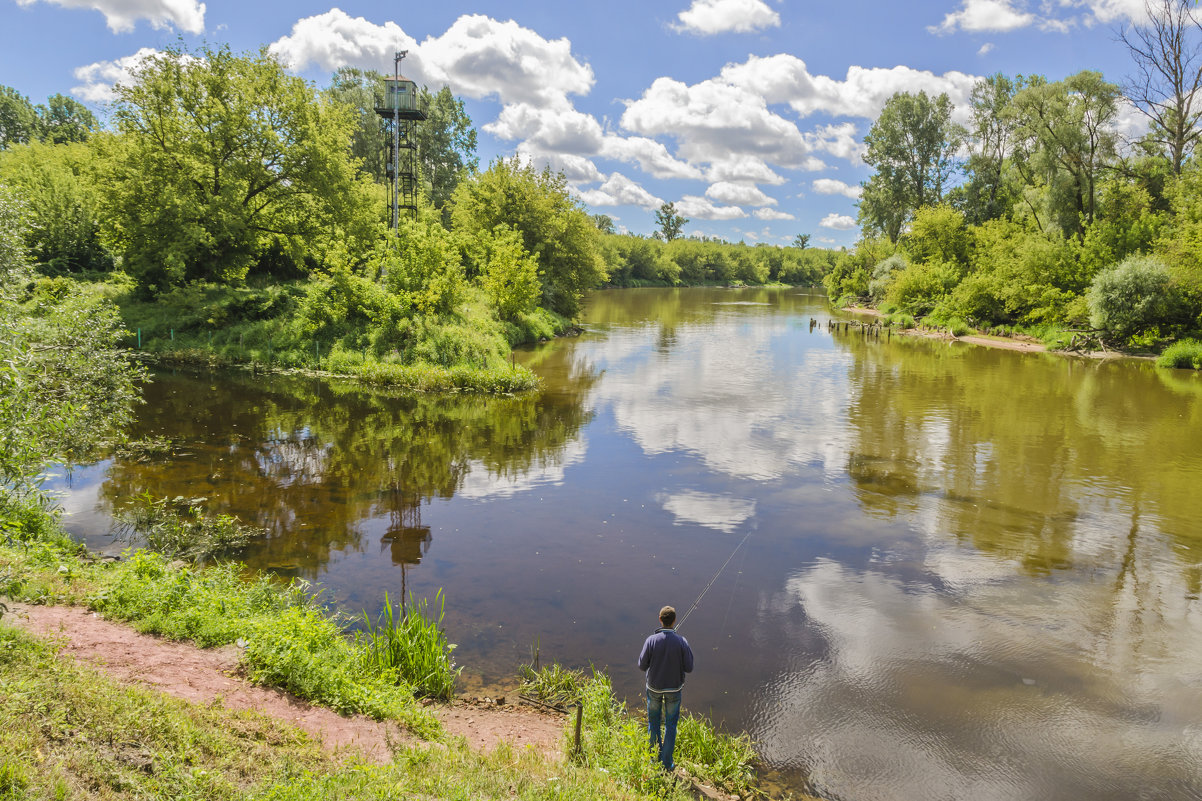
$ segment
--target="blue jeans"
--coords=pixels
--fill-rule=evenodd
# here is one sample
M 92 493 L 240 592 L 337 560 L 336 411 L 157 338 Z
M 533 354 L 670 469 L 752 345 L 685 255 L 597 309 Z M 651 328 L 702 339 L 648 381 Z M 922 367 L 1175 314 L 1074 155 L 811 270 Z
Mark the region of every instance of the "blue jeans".
M 647 689 L 647 707 L 648 729 L 650 737 L 650 749 L 666 770 L 674 770 L 673 754 L 681 705 L 681 692 L 661 692 Z M 661 719 L 663 723 L 663 731 L 661 739 Z

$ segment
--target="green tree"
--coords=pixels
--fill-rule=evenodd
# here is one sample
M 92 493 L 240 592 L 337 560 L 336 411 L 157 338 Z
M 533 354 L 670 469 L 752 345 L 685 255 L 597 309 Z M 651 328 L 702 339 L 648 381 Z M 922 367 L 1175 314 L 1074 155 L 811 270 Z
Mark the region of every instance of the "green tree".
M 304 80 L 291 76 L 265 51 L 244 55 L 206 47 L 194 54 L 174 48 L 144 60 L 128 84 L 119 84 L 113 119 L 122 136 L 106 139 L 106 176 L 111 190 L 105 194 L 111 239 L 125 253 L 126 267 L 144 286 L 162 288 L 189 280 L 240 281 L 261 259 L 278 252 L 298 265 L 336 246 L 354 252 L 366 249 L 377 233 L 378 213 L 369 184 L 358 182 L 347 146 L 354 123 L 347 108 L 321 100 Z
M 867 231 L 884 233 L 896 243 L 903 226 L 920 207 L 941 203 L 947 182 L 955 166 L 955 156 L 964 138 L 964 130 L 951 121 L 953 106 L 945 93 L 933 99 L 921 90 L 918 94 L 898 93 L 890 98 L 865 138 L 866 152 L 863 160 L 877 170 L 865 185 L 859 209 L 860 223 Z
M 975 83 L 970 98 L 972 125 L 969 135 L 970 154 L 965 167 L 968 180 L 963 189 L 963 206 L 967 219 L 975 224 L 1003 216 L 1009 212 L 1017 200 L 1017 189 L 1009 178 L 1008 161 L 1013 146 L 1015 121 L 1010 107 L 1014 94 L 1023 87 L 1023 78 L 1013 80 L 998 72 Z
M 333 75 L 330 86 L 322 92 L 327 98 L 352 110 L 354 126 L 350 142 L 351 156 L 357 160 L 360 170 L 377 182 L 384 183 L 388 181 L 386 169 L 388 158 L 386 142 L 380 117 L 375 110 L 377 99 L 382 97 L 384 92 L 383 75 L 379 72 L 351 67 L 341 67 Z
M 39 117 L 39 139 L 51 144 L 61 144 L 79 142 L 84 142 L 100 129 L 97 119 L 82 103 L 70 97 L 58 93 L 49 98 L 46 105 L 39 105 L 36 110 Z
M 476 155 L 477 133 L 461 99 L 454 96 L 449 87 L 444 85 L 436 94 L 423 87 L 419 100 L 419 106 L 427 115 L 427 119 L 417 124 L 416 136 L 423 187 L 435 208 L 442 209 L 448 205 L 455 189 L 464 176 L 475 172 L 480 164 Z
M 791 246 L 800 249 L 804 249 L 808 246 L 811 236 L 808 234 L 799 234 L 794 237 L 794 239 Z
M 537 304 L 540 294 L 537 263 L 525 250 L 518 232 L 503 226 L 499 226 L 492 231 L 478 235 L 472 243 L 474 253 L 473 260 L 479 266 L 478 282 L 503 320 L 511 320 L 523 313 L 531 311 Z
M 682 236 L 684 226 L 690 221 L 677 212 L 674 202 L 664 203 L 655 213 L 656 224 L 659 228 L 658 235 L 664 242 L 670 242 Z
M 603 233 L 612 235 L 616 233 L 615 225 L 613 220 L 609 215 L 603 214 L 593 214 L 593 220 L 598 230 Z
M 1093 282 L 1087 295 L 1091 325 L 1121 339 L 1125 339 L 1158 325 L 1167 323 L 1173 309 L 1175 299 L 1168 270 L 1158 258 L 1146 256 L 1132 256 L 1110 269 L 1098 273 Z
M 416 219 L 402 219 L 396 237 L 396 247 L 388 247 L 384 283 L 392 292 L 407 300 L 406 304 L 424 315 L 450 315 L 462 299 L 466 284 L 464 270 L 459 250 L 451 234 L 443 227 L 434 214 L 427 209 L 426 213 L 418 215 Z
M 51 459 L 77 460 L 91 452 L 103 439 L 120 430 L 130 419 L 138 374 L 117 346 L 123 333 L 118 314 L 110 303 L 62 278 L 34 285 L 23 242 L 28 220 L 22 205 L 10 190 L 0 187 L 0 387 L 0 518 L 10 503 L 36 490 L 36 477 Z
M 12 147 L 0 154 L 0 182 L 19 188 L 25 199 L 31 223 L 27 241 L 34 261 L 55 270 L 75 271 L 110 269 L 113 259 L 100 242 L 99 193 L 94 174 L 95 150 L 86 144 L 51 145 L 34 142 Z
M 0 85 L 0 149 L 8 148 L 15 144 L 22 144 L 36 139 L 39 131 L 39 121 L 37 113 L 29 99 L 12 87 Z
M 487 170 L 461 182 L 454 194 L 452 220 L 455 231 L 469 237 L 496 230 L 498 226 L 509 228 L 521 234 L 523 248 L 538 262 L 542 305 L 566 316 L 577 315 L 584 292 L 601 284 L 607 276 L 599 252 L 599 234 L 591 218 L 569 191 L 564 175 L 546 169 L 540 172 L 516 158 L 495 160 Z
M 923 207 L 917 211 L 909 228 L 901 240 L 902 248 L 911 261 L 916 263 L 939 262 L 962 266 L 968 265 L 970 237 L 962 212 L 945 205 Z
M 1032 77 L 1025 88 L 1014 95 L 1012 106 L 1017 122 L 1015 164 L 1022 170 L 1026 185 L 1042 190 L 1046 195 L 1045 217 L 1052 216 L 1054 220 L 1040 219 L 1041 206 L 1031 200 L 1032 192 L 1027 191 L 1027 204 L 1042 229 L 1049 222 L 1054 222 L 1067 234 L 1082 235 L 1095 216 L 1099 178 L 1115 157 L 1116 135 L 1112 125 L 1117 115 L 1119 94 L 1118 87 L 1103 80 L 1102 74 L 1091 71 L 1082 71 L 1060 82 L 1050 83 L 1040 77 Z

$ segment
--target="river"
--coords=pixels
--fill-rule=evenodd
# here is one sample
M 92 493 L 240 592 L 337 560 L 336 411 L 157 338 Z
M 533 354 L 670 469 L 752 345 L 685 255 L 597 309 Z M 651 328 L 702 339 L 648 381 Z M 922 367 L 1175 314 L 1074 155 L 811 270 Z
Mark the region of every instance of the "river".
M 874 339 L 826 329 L 833 314 L 824 297 L 801 290 L 641 289 L 593 293 L 581 334 L 518 353 L 546 382 L 540 395 L 515 398 L 415 397 L 311 378 L 163 372 L 147 388 L 133 436 L 168 438 L 171 455 L 107 460 L 58 479 L 69 529 L 97 548 L 119 549 L 108 536 L 110 511 L 134 492 L 195 497 L 267 529 L 245 557 L 254 566 L 320 583 L 329 598 L 350 610 L 378 611 L 384 593 L 447 597 L 446 625 L 469 688 L 509 682 L 536 645 L 542 661 L 608 668 L 618 692 L 638 703 L 637 651 L 665 602 L 685 613 L 719 568 L 727 564 L 681 629 L 697 653 L 684 707 L 751 734 L 764 761 L 787 782 L 848 801 L 919 799 L 1202 799 L 1202 379 L 1131 360 L 1101 362 L 908 337 Z

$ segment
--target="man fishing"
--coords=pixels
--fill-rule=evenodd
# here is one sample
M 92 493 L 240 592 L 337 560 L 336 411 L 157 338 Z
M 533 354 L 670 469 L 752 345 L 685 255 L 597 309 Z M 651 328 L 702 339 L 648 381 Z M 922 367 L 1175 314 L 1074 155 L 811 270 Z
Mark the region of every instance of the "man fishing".
M 687 640 L 675 632 L 676 612 L 672 606 L 664 606 L 659 613 L 660 628 L 645 640 L 638 661 L 639 669 L 646 673 L 648 727 L 650 738 L 650 748 L 664 768 L 669 772 L 674 770 L 673 754 L 681 705 L 682 689 L 686 673 L 692 672 L 694 664 L 693 654 Z M 661 738 L 661 719 L 664 724 Z

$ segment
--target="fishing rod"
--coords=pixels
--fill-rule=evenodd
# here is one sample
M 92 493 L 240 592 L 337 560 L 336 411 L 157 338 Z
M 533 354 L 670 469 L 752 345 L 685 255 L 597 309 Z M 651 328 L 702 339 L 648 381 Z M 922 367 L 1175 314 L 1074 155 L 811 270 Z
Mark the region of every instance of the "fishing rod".
M 715 573 L 708 583 L 703 589 L 692 605 L 674 628 L 678 631 L 683 625 L 689 616 L 698 606 L 704 596 L 714 584 L 723 571 L 730 563 L 743 545 L 755 530 L 754 525 L 736 546 L 722 566 Z

